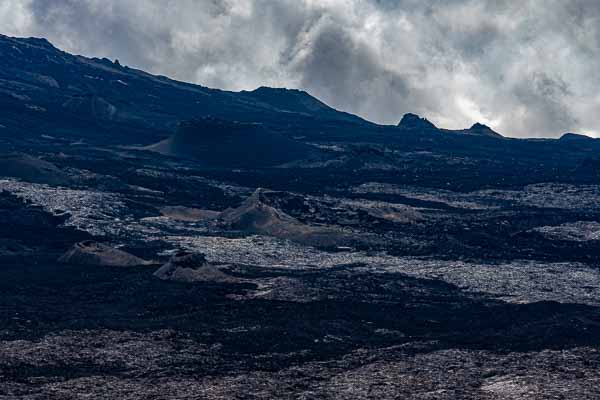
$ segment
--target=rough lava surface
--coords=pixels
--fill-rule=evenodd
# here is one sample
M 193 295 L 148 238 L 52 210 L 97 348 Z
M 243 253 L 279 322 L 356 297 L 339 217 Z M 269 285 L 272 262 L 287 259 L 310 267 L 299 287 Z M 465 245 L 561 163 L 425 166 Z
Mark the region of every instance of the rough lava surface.
M 62 52 L 43 39 L 0 37 L 0 399 L 375 399 L 599 399 L 600 388 L 600 142 L 571 132 L 556 140 L 506 139 L 480 123 L 463 130 L 445 130 L 414 114 L 405 115 L 398 126 L 380 126 L 331 108 L 303 91 L 263 87 L 251 92 L 226 92 L 154 76 L 106 59 L 91 59 Z

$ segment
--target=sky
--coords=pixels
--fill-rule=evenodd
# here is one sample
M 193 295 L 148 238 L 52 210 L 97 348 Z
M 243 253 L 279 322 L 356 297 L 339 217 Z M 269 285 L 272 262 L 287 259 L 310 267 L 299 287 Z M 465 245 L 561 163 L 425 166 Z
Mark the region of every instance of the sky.
M 596 0 L 197 0 L 0 0 L 0 32 L 7 35 L 45 37 L 58 47 L 72 53 L 117 59 L 123 64 L 176 79 L 229 90 L 251 90 L 261 86 L 296 88 L 305 90 L 335 108 L 353 113 L 378 123 L 396 124 L 407 111 L 426 117 L 440 127 L 459 130 L 480 121 L 509 137 L 557 137 L 567 131 L 600 137 L 600 3 Z

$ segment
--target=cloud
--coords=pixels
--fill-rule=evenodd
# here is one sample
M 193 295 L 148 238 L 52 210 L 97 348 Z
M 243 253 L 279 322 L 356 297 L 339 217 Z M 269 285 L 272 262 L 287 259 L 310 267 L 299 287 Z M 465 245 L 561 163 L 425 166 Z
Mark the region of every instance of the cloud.
M 63 49 L 80 54 L 117 58 L 124 64 L 204 85 L 235 90 L 252 89 L 262 85 L 303 88 L 333 106 L 381 123 L 396 123 L 406 111 L 425 115 L 439 126 L 454 128 L 466 127 L 479 120 L 510 136 L 557 136 L 566 131 L 577 131 L 600 136 L 600 96 L 596 89 L 600 81 L 600 8 L 595 0 L 525 0 L 518 2 L 506 0 L 195 0 L 0 0 L 0 25 L 6 34 L 25 36 L 44 36 Z

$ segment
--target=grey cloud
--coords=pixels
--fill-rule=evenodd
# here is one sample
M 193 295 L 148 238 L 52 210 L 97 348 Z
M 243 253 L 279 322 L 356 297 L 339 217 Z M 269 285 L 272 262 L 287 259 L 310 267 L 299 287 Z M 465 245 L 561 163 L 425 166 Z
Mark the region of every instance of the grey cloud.
M 343 109 L 352 110 L 364 115 L 377 114 L 385 119 L 393 121 L 398 118 L 398 110 L 405 109 L 410 106 L 409 102 L 411 92 L 408 82 L 404 77 L 386 70 L 379 64 L 376 56 L 366 45 L 359 43 L 352 37 L 351 33 L 336 25 L 328 24 L 314 32 L 305 56 L 295 62 L 293 68 L 301 78 L 300 82 L 301 86 L 325 101 Z M 370 93 L 383 92 L 388 91 L 386 103 L 378 103 L 372 102 Z
M 161 43 L 168 39 L 166 32 L 160 30 L 144 31 L 144 21 L 135 21 L 135 15 L 129 15 L 129 9 L 125 7 L 121 8 L 118 2 L 104 9 L 97 3 L 74 0 L 65 0 L 55 1 L 35 0 L 30 3 L 32 15 L 36 22 L 36 33 L 41 36 L 46 32 L 60 41 L 65 42 L 74 50 L 84 53 L 92 51 L 102 52 L 115 58 L 125 58 L 130 63 L 138 65 L 148 65 L 153 61 L 147 52 L 148 42 Z
M 515 96 L 519 99 L 520 103 L 525 105 L 525 112 L 521 116 L 522 121 L 518 122 L 524 125 L 522 129 L 530 129 L 536 132 L 548 131 L 565 132 L 569 130 L 578 123 L 576 117 L 571 113 L 566 104 L 565 98 L 568 94 L 568 90 L 563 82 L 554 80 L 542 73 L 537 73 L 530 76 L 529 80 L 522 82 L 520 86 L 516 87 L 514 91 Z M 550 114 L 553 118 L 547 118 Z
M 460 128 L 479 120 L 510 136 L 556 136 L 567 130 L 600 135 L 599 98 L 595 90 L 600 83 L 600 7 L 595 0 L 526 0 L 518 2 L 506 0 L 253 0 L 54 0 L 0 0 L 0 26 L 6 27 L 6 34 L 43 36 L 68 51 L 94 56 L 118 58 L 122 63 L 180 79 L 233 90 L 252 89 L 260 85 L 298 87 L 307 90 L 333 106 L 381 123 L 396 123 L 404 112 L 416 112 L 425 115 L 441 127 Z

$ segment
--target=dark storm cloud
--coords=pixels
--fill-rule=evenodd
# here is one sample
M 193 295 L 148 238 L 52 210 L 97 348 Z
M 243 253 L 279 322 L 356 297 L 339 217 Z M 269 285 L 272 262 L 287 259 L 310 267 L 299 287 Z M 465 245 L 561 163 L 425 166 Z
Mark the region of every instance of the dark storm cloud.
M 600 83 L 600 7 L 596 0 L 529 0 L 517 1 L 443 0 L 205 0 L 0 0 L 0 24 L 7 34 L 44 36 L 66 50 L 87 55 L 117 58 L 123 63 L 184 80 L 233 90 L 252 89 L 260 85 L 298 87 L 307 90 L 331 105 L 382 123 L 396 123 L 405 111 L 424 114 L 440 126 L 459 128 L 481 121 L 510 136 L 556 136 L 567 130 L 600 135 L 600 97 L 596 89 Z

